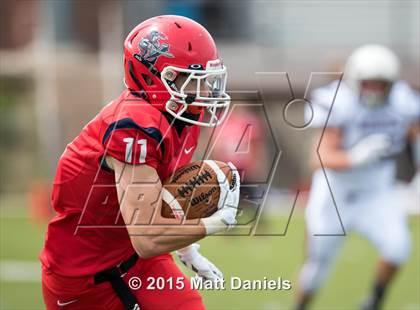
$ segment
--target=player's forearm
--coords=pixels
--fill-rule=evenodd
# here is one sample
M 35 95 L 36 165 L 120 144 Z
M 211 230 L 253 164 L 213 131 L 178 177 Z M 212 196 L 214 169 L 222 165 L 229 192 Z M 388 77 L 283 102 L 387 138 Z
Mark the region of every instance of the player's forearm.
M 139 255 L 146 258 L 170 252 L 187 246 L 201 239 L 205 236 L 205 229 L 201 224 L 193 225 L 187 225 L 175 224 L 171 226 L 151 224 L 147 226 L 127 227 L 134 248 Z
M 319 150 L 319 157 L 317 152 L 311 159 L 311 166 L 313 170 L 318 169 L 322 167 L 331 169 L 336 170 L 342 170 L 349 169 L 351 165 L 350 166 L 350 161 L 347 152 L 340 150 L 335 150 L 331 151 L 327 150 Z
M 188 246 L 204 237 L 204 234 L 200 235 L 179 235 L 181 236 L 174 235 L 154 236 L 150 241 L 150 246 L 153 248 L 148 252 L 153 256 L 154 256 L 174 251 Z
M 312 152 L 312 156 L 310 160 L 310 165 L 313 170 L 319 169 L 322 167 L 331 169 L 336 170 L 344 170 L 350 168 L 351 164 L 348 152 L 342 149 L 341 145 L 342 141 L 342 136 L 341 129 L 333 127 L 332 128 L 328 127 L 325 131 L 318 130 L 315 134 L 312 144 L 311 148 Z
M 134 248 L 141 257 L 150 257 L 173 251 L 186 246 L 199 240 L 205 236 L 206 232 L 202 223 L 197 220 L 186 220 L 184 221 L 176 219 L 164 218 L 161 215 L 161 200 L 159 199 L 153 203 L 144 200 L 140 207 L 139 202 L 132 196 L 139 196 L 132 193 L 127 193 L 127 198 L 121 208 L 127 208 L 129 210 L 134 210 L 139 209 L 139 214 L 143 213 L 149 220 L 145 222 L 144 218 L 138 223 L 133 223 L 126 226 Z M 126 214 L 124 218 L 130 218 Z

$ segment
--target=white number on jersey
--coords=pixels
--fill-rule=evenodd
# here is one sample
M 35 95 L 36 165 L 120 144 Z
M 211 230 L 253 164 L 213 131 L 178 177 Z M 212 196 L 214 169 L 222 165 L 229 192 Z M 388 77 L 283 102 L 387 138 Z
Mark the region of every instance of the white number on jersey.
M 125 161 L 129 163 L 132 163 L 132 155 L 134 138 L 133 138 L 127 137 L 129 138 L 124 138 L 123 140 L 126 144 Z M 136 142 L 140 145 L 140 148 L 139 163 L 145 163 L 146 156 L 147 150 L 147 140 L 145 139 L 141 139 Z

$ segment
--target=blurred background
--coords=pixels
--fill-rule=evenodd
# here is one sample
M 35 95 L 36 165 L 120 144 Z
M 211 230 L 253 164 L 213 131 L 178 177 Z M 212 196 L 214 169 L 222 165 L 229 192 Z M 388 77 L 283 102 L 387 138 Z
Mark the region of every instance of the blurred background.
M 204 25 L 214 37 L 229 72 L 228 88 L 233 98 L 233 122 L 252 125 L 253 130 L 243 135 L 239 144 L 246 150 L 238 163 L 251 171 L 245 177 L 249 198 L 247 203 L 260 207 L 269 179 L 273 181 L 265 204 L 264 230 L 278 237 L 208 238 L 202 251 L 223 267 L 225 274 L 254 279 L 282 276 L 294 280 L 303 256 L 304 222 L 301 214 L 310 180 L 310 173 L 307 163 L 311 131 L 293 128 L 285 122 L 284 107 L 291 100 L 303 97 L 312 72 L 328 72 L 312 76 L 311 89 L 338 77 L 345 59 L 354 48 L 364 43 L 380 43 L 391 47 L 402 60 L 402 77 L 416 89 L 420 89 L 420 1 L 214 1 L 206 0 L 184 1 L 134 1 L 66 0 L 48 1 L 2 0 L 0 4 L 0 229 L 0 309 L 42 309 L 38 257 L 47 220 L 52 214 L 49 204 L 50 187 L 58 159 L 65 147 L 100 109 L 123 90 L 122 43 L 129 31 L 140 22 L 155 15 L 174 14 L 190 17 Z M 344 250 L 339 264 L 315 305 L 320 309 L 341 309 L 356 308 L 368 285 L 376 252 L 363 240 L 353 236 Z M 415 246 L 410 263 L 404 269 L 388 298 L 387 309 L 420 309 L 419 233 L 418 200 L 406 200 L 413 214 L 410 220 Z M 292 292 L 269 292 L 223 291 L 219 292 L 203 292 L 209 309 L 270 309 L 291 308 Z M 409 181 L 413 173 L 413 167 L 406 154 L 401 154 L 399 176 L 402 181 Z M 295 104 L 287 112 L 287 120 L 296 124 L 303 123 L 303 105 Z M 234 259 L 216 250 L 221 241 L 242 257 Z M 216 148 L 208 156 L 219 159 L 230 150 Z M 201 143 L 205 146 L 211 133 L 205 131 Z M 221 135 L 227 139 L 232 138 L 221 128 Z

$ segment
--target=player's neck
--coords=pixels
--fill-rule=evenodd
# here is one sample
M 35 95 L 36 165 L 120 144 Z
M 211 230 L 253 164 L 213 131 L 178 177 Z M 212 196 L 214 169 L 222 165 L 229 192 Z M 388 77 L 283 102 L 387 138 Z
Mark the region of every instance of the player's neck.
M 174 119 L 174 117 L 168 113 L 167 112 L 163 112 L 163 114 L 167 120 L 169 124 L 175 128 L 178 135 L 179 136 L 181 136 L 183 130 L 188 124 L 178 119 Z
M 182 121 L 178 119 L 174 119 L 174 117 L 170 114 L 166 112 L 162 112 L 165 117 L 170 125 L 171 126 L 175 127 L 175 128 L 179 137 L 182 133 L 184 129 L 184 128 L 190 126 L 191 124 Z M 130 93 L 134 96 L 143 99 L 147 101 L 147 97 L 144 91 L 140 91 L 138 92 L 130 90 Z M 191 118 L 197 118 L 198 121 L 199 115 L 196 116 L 196 115 L 188 113 L 185 113 L 182 115 Z

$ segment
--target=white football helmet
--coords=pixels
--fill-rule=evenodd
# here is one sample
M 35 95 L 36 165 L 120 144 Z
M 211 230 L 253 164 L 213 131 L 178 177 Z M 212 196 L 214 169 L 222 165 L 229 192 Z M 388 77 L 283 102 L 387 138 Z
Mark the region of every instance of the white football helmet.
M 357 48 L 349 57 L 345 67 L 344 78 L 348 86 L 358 93 L 362 102 L 363 103 L 371 107 L 377 106 L 386 102 L 392 84 L 399 78 L 400 62 L 397 56 L 388 48 L 382 45 L 370 44 Z M 362 81 L 374 81 L 385 82 L 390 85 L 385 93 L 380 93 L 373 91 L 366 91 L 362 92 Z

